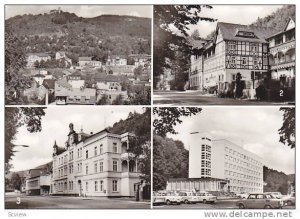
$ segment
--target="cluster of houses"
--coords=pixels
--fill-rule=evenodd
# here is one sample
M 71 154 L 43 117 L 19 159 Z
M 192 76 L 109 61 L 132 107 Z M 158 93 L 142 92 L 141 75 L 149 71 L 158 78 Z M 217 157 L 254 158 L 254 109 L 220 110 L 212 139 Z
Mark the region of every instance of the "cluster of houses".
M 77 104 L 92 105 L 96 104 L 104 97 L 107 104 L 111 104 L 119 98 L 123 100 L 127 100 L 131 94 L 127 91 L 128 85 L 133 86 L 151 87 L 150 72 L 150 64 L 151 56 L 146 54 L 132 54 L 129 58 L 134 62 L 130 65 L 127 64 L 127 59 L 123 56 L 112 55 L 107 57 L 107 61 L 104 66 L 101 61 L 93 60 L 93 57 L 79 57 L 77 65 L 73 64 L 71 59 L 67 57 L 65 52 L 58 51 L 55 55 L 55 60 L 63 61 L 67 67 L 58 69 L 59 74 L 53 73 L 51 69 L 45 69 L 35 68 L 35 64 L 42 61 L 44 62 L 51 60 L 51 56 L 45 53 L 30 53 L 27 57 L 27 70 L 30 71 L 29 76 L 32 80 L 32 84 L 30 88 L 24 90 L 23 94 L 30 100 L 37 100 L 42 102 L 42 104 L 55 104 L 59 105 L 72 104 Z M 143 69 L 138 74 L 134 74 L 137 68 Z

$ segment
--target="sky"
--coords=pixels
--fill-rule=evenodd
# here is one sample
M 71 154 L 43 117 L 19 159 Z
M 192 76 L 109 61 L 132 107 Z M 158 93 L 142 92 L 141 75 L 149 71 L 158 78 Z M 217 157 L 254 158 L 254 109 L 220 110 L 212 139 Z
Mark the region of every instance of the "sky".
M 146 5 L 143 6 L 141 5 L 87 5 L 5 5 L 5 19 L 18 15 L 29 14 L 39 14 L 46 13 L 53 9 L 61 8 L 61 10 L 76 14 L 77 16 L 86 17 L 94 17 L 99 16 L 104 14 L 123 15 L 128 15 L 140 17 L 145 17 L 152 18 L 152 6 Z
M 176 135 L 169 135 L 171 138 L 182 141 L 188 150 L 189 146 L 195 143 L 195 139 L 191 138 L 190 132 L 207 132 L 211 134 L 213 139 L 226 139 L 238 145 L 242 146 L 247 150 L 259 156 L 263 159 L 263 163 L 268 167 L 289 174 L 295 173 L 295 150 L 279 142 L 278 130 L 282 125 L 283 116 L 278 107 L 217 107 L 213 108 L 209 107 L 203 107 L 201 113 L 195 116 L 182 118 L 183 123 L 175 127 L 175 130 L 179 133 Z
M 128 106 L 124 107 L 120 106 L 108 107 L 95 107 L 83 106 L 59 107 L 54 106 L 52 107 L 48 107 L 45 111 L 46 115 L 42 119 L 42 131 L 35 133 L 29 133 L 25 127 L 20 127 L 16 136 L 15 144 L 19 144 L 28 145 L 28 148 L 18 147 L 16 149 L 17 151 L 12 161 L 13 167 L 10 171 L 17 171 L 29 169 L 46 163 L 52 160 L 52 157 L 54 141 L 56 140 L 58 146 L 63 146 L 67 139 L 67 136 L 69 132 L 69 124 L 74 123 L 74 130 L 79 133 L 82 126 L 83 132 L 88 133 L 92 132 L 95 133 L 101 131 L 106 127 L 111 126 L 116 122 L 117 122 L 121 119 L 127 119 L 129 112 L 135 112 L 142 113 L 143 111 L 142 107 L 138 107 Z
M 218 21 L 220 22 L 237 23 L 245 25 L 248 25 L 256 21 L 258 17 L 262 18 L 270 14 L 283 6 L 284 5 L 213 5 L 213 9 L 201 9 L 203 10 L 200 15 L 203 17 L 207 17 L 217 19 L 217 22 L 213 22 L 201 21 L 196 25 L 189 26 L 190 28 L 189 33 L 193 32 L 194 29 L 198 29 L 201 37 L 205 37 L 213 31 L 215 30 Z

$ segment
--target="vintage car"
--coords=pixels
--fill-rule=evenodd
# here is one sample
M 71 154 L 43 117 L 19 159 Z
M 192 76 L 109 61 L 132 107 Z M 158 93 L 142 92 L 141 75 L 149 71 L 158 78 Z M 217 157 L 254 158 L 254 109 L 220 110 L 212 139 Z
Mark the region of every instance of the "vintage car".
M 274 198 L 281 199 L 283 197 L 281 193 L 279 192 L 268 192 L 264 194 L 269 194 L 273 196 Z
M 181 203 L 181 196 L 180 196 L 174 192 L 164 192 L 166 193 L 162 193 L 162 197 L 164 197 L 165 201 L 166 204 L 168 205 L 175 204 L 180 205 Z
M 182 191 L 184 192 L 179 192 L 178 194 L 181 198 L 181 202 L 185 203 L 186 204 L 193 203 L 191 204 L 196 203 L 198 202 L 198 197 L 192 192 L 188 192 Z
M 237 197 L 243 199 L 244 199 L 248 198 L 249 194 L 250 193 L 240 193 L 236 194 Z
M 282 208 L 283 204 L 283 201 L 279 199 L 275 198 L 271 195 L 270 194 L 258 193 L 250 193 L 248 197 L 246 199 L 240 200 L 235 204 L 241 209 L 261 209 L 266 208 L 264 209 Z
M 164 194 L 162 193 L 157 192 L 153 192 L 153 205 L 157 205 L 164 204 L 166 203 Z
M 293 206 L 295 206 L 295 192 L 294 192 L 289 195 L 283 198 L 282 198 L 284 205 Z
M 197 192 L 196 194 L 198 198 L 198 201 L 204 203 L 215 203 L 217 199 L 215 195 L 214 197 L 211 193 L 207 192 Z

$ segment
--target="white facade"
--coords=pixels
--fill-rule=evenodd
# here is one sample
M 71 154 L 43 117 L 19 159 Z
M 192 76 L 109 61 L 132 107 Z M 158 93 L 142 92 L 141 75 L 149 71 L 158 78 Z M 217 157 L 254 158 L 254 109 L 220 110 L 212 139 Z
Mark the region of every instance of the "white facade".
M 210 134 L 204 133 L 196 133 L 191 135 L 194 140 L 195 144 L 190 146 L 189 155 L 189 178 L 212 178 L 229 180 L 229 184 L 227 186 L 229 191 L 234 192 L 263 192 L 263 165 L 262 160 L 260 157 L 229 141 L 224 139 L 220 140 L 213 140 Z
M 66 145 L 65 151 L 59 154 L 55 152 L 53 158 L 53 171 L 52 194 L 69 194 L 83 196 L 103 196 L 107 197 L 114 196 L 118 197 L 123 196 L 134 196 L 137 185 L 140 181 L 139 177 L 140 173 L 135 156 L 128 151 L 128 137 L 133 135 L 129 133 L 125 133 L 121 135 L 111 134 L 106 130 L 93 134 L 89 135 L 82 133 L 76 133 L 70 127 L 70 131 Z

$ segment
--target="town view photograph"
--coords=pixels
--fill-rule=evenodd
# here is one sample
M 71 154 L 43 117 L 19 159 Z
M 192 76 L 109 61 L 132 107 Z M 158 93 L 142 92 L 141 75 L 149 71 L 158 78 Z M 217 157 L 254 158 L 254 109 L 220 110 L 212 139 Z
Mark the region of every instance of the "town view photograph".
M 151 204 L 151 112 L 150 108 L 135 107 L 127 108 L 121 106 L 117 108 L 81 107 L 50 107 L 46 108 L 36 107 L 6 107 L 5 114 L 6 119 L 5 124 L 5 209 L 103 209 L 150 208 Z
M 250 105 L 295 104 L 295 5 L 168 5 L 155 5 L 153 15 L 154 24 L 153 47 L 153 83 L 154 94 L 153 98 L 154 104 L 162 104 L 174 106 L 179 105 Z
M 147 6 L 105 5 L 107 6 L 61 5 L 5 5 L 5 105 L 126 105 L 150 105 L 151 99 L 151 26 L 152 6 Z
M 156 209 L 181 209 L 186 208 L 209 209 L 295 209 L 295 109 L 275 107 L 269 108 L 264 107 L 248 108 L 222 107 L 218 108 L 172 107 L 154 107 L 153 136 L 153 204 Z

